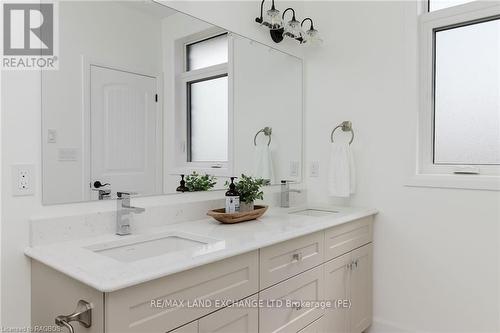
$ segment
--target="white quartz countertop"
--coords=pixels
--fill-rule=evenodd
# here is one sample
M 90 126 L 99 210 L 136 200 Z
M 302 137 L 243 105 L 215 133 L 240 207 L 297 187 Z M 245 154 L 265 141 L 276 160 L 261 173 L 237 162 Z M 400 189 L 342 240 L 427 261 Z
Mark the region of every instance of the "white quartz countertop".
M 235 224 L 222 224 L 210 218 L 189 222 L 178 223 L 150 229 L 140 234 L 121 236 L 112 234 L 39 246 L 29 247 L 24 251 L 27 256 L 71 277 L 102 292 L 111 292 L 224 259 L 335 226 L 357 219 L 376 214 L 377 210 L 358 208 L 334 207 L 307 207 L 336 211 L 337 213 L 319 217 L 292 214 L 288 213 L 304 209 L 306 207 L 297 207 L 292 209 L 271 208 L 263 217 L 258 220 Z M 200 254 L 200 251 L 178 251 L 130 262 L 119 261 L 90 250 L 100 245 L 128 239 L 133 242 L 134 238 L 163 234 L 168 232 L 191 234 L 218 240 L 213 248 Z

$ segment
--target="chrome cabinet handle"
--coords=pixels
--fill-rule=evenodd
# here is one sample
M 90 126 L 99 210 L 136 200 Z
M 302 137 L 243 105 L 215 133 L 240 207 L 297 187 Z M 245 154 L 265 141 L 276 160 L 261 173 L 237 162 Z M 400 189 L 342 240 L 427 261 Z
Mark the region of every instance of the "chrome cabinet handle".
M 300 253 L 294 253 L 292 256 L 292 260 L 295 262 L 301 261 L 302 259 L 302 253 L 298 252 Z
M 358 267 L 358 259 L 354 260 L 350 262 L 352 263 L 346 264 L 346 268 L 350 270 L 352 270 Z
M 55 324 L 60 327 L 64 327 L 68 329 L 69 333 L 74 333 L 74 327 L 69 323 L 75 321 L 79 323 L 84 327 L 87 328 L 91 327 L 92 323 L 92 308 L 91 304 L 83 300 L 79 300 L 77 306 L 75 310 L 72 314 L 66 315 L 60 315 L 55 318 Z

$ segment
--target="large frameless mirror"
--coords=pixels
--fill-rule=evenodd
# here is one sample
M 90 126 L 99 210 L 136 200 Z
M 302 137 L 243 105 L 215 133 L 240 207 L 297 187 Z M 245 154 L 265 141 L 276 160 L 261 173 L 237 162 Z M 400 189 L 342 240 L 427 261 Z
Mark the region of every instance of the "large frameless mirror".
M 198 190 L 222 189 L 228 177 L 243 174 L 266 179 L 268 184 L 277 184 L 281 179 L 302 181 L 302 60 L 155 2 L 133 1 L 61 1 L 59 5 L 59 70 L 42 72 L 42 130 L 43 204 L 54 204 L 115 198 L 118 191 L 150 195 L 176 193 L 182 175 L 209 175 L 208 184 Z

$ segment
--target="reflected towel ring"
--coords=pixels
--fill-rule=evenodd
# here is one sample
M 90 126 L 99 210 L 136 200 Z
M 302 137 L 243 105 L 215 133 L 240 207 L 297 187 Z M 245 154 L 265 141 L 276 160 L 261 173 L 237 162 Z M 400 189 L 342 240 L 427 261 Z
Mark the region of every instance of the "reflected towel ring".
M 349 121 L 343 121 L 343 122 L 334 128 L 331 133 L 331 142 L 333 143 L 334 141 L 333 136 L 335 131 L 340 128 L 342 129 L 342 131 L 346 132 L 350 131 L 351 133 L 351 139 L 349 142 L 351 145 L 354 139 L 354 132 L 352 128 L 352 123 Z
M 255 134 L 254 139 L 254 145 L 257 146 L 257 141 L 256 143 L 257 137 L 260 133 L 264 133 L 265 136 L 268 136 L 268 146 L 270 145 L 271 141 L 272 128 L 270 127 L 264 127 L 264 128 L 260 130 Z

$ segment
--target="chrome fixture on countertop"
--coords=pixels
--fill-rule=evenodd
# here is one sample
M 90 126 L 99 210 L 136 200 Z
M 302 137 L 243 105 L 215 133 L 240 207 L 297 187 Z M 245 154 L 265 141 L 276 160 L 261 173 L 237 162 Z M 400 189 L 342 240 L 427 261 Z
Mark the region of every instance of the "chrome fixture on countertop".
M 141 213 L 145 211 L 145 208 L 135 207 L 130 205 L 130 196 L 135 193 L 121 192 L 117 192 L 117 201 L 116 224 L 116 235 L 130 235 L 130 224 L 132 213 Z
M 289 208 L 290 206 L 290 192 L 301 193 L 301 191 L 299 190 L 294 189 L 290 189 L 290 182 L 285 180 L 281 180 L 281 190 L 280 197 L 281 195 L 280 206 L 282 208 Z

